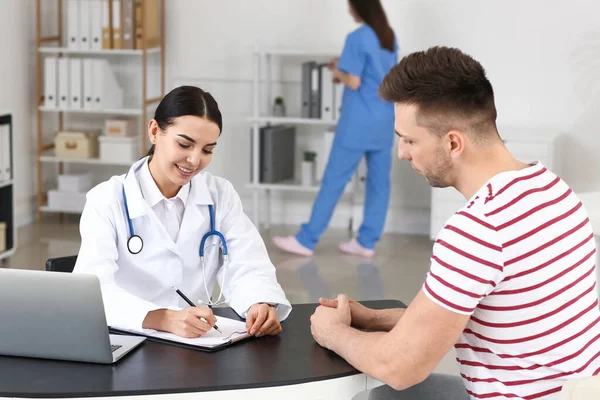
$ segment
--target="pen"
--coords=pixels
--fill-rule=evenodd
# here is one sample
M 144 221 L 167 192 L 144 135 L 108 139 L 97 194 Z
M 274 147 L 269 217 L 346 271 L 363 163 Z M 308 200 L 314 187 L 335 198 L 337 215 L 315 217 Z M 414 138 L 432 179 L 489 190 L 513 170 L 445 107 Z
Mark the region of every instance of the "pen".
M 187 302 L 190 306 L 195 307 L 197 306 L 175 286 L 171 286 L 182 299 Z M 212 327 L 220 333 L 222 333 L 221 331 L 216 324 Z

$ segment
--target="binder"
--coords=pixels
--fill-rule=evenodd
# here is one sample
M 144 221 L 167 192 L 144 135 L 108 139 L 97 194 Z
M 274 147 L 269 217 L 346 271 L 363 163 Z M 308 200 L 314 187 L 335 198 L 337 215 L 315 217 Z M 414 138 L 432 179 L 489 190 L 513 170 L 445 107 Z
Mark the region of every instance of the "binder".
M 101 50 L 103 47 L 103 0 L 90 0 L 90 41 L 91 39 L 90 48 L 93 50 Z
M 92 67 L 92 93 L 93 101 L 92 99 L 94 109 L 100 109 L 104 108 L 104 70 L 104 66 L 101 59 L 91 59 Z
M 79 21 L 78 25 L 79 35 L 79 49 L 84 50 L 89 50 L 91 47 L 90 41 L 91 43 L 91 2 L 88 0 L 83 0 L 79 2 Z
M 320 64 L 321 84 L 321 118 L 325 120 L 334 120 L 334 91 L 333 76 L 332 72 L 328 69 L 328 64 Z
M 0 164 L 1 168 L 0 175 L 0 181 L 12 180 L 11 155 L 11 149 L 10 124 L 4 124 L 0 126 L 0 147 L 1 151 L 0 158 Z
M 59 108 L 64 109 L 68 109 L 70 104 L 69 85 L 69 58 L 60 57 L 58 60 L 58 100 Z
M 321 119 L 321 69 L 318 64 L 314 63 L 311 69 L 311 79 L 310 102 L 310 118 Z
M 320 146 L 317 152 L 316 177 L 316 181 L 322 181 L 329 157 L 335 134 L 334 130 L 329 130 L 324 132 L 322 140 L 322 146 Z
M 115 75 L 108 61 L 104 59 L 92 59 L 92 80 L 93 109 L 101 109 L 118 108 L 123 107 L 123 90 L 119 85 Z
M 149 48 L 155 47 L 159 45 L 159 29 L 158 6 L 158 0 L 146 0 L 145 14 L 146 18 L 145 19 L 146 34 L 148 38 L 147 43 Z
M 158 0 L 144 0 L 144 7 L 143 11 L 144 21 L 144 28 L 142 28 L 142 0 L 135 0 L 135 49 L 144 49 L 143 37 L 145 34 L 147 42 L 147 47 L 149 48 L 158 46 L 159 42 Z
M 70 85 L 69 89 L 70 93 L 70 109 L 83 109 L 82 93 L 83 95 L 82 86 L 82 59 L 78 58 L 72 58 L 74 59 L 69 59 L 70 63 L 69 67 L 70 69 Z
M 122 49 L 121 19 L 121 0 L 113 0 L 112 7 L 112 40 L 113 38 L 112 45 L 112 49 Z
M 123 49 L 134 49 L 134 36 L 135 32 L 134 21 L 134 0 L 121 0 L 121 33 L 122 39 L 121 44 Z
M 58 74 L 57 57 L 53 56 L 47 56 L 44 60 L 44 107 L 50 109 L 54 109 L 58 108 L 57 94 L 58 92 L 57 82 Z
M 101 0 L 102 4 L 101 6 L 102 10 L 101 15 L 102 42 L 102 49 L 112 49 L 112 33 L 110 29 L 110 13 L 109 2 L 113 0 Z
M 333 116 L 335 120 L 339 120 L 340 116 L 341 116 L 342 104 L 343 95 L 344 89 L 344 85 L 340 83 L 341 84 L 334 84 L 334 94 L 335 92 L 334 99 L 334 116 Z
M 68 0 L 67 7 L 67 25 L 68 49 L 78 49 L 80 44 L 79 21 L 79 0 Z
M 8 177 L 5 178 L 4 168 L 5 162 L 6 161 L 4 161 L 6 157 L 4 153 L 5 146 L 4 142 L 5 128 L 9 125 L 0 124 L 0 182 L 2 182 L 9 179 Z
M 316 62 L 312 61 L 302 63 L 302 79 L 301 83 L 302 87 L 301 118 L 311 118 L 311 92 L 312 82 L 311 84 L 313 66 L 316 65 Z
M 95 109 L 94 93 L 93 86 L 94 88 L 93 79 L 93 59 L 87 58 L 82 59 L 83 69 L 82 75 L 83 95 L 83 109 Z

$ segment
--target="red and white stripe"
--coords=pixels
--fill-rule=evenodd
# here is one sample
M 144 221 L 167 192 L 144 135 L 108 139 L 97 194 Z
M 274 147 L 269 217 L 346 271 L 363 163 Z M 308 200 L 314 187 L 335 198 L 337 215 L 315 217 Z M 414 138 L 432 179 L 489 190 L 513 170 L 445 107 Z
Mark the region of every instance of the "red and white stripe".
M 456 347 L 457 358 L 467 390 L 473 399 L 555 399 L 566 380 L 600 374 L 600 312 L 596 287 L 595 259 L 596 253 L 592 229 L 587 213 L 578 198 L 561 179 L 538 163 L 526 170 L 502 173 L 493 178 L 460 210 L 448 222 L 437 238 L 433 251 L 430 270 L 423 288 L 431 300 L 454 312 L 472 316 Z

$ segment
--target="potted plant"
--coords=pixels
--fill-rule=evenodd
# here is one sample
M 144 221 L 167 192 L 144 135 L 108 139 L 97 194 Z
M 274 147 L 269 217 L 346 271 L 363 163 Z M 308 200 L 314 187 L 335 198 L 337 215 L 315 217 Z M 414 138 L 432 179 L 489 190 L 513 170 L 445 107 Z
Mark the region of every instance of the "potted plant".
M 285 117 L 286 111 L 283 97 L 279 96 L 275 98 L 275 99 L 273 107 L 273 116 L 278 117 Z
M 302 167 L 302 179 L 301 181 L 303 186 L 312 186 L 315 180 L 316 166 L 315 161 L 318 153 L 311 151 L 305 151 L 303 156 Z

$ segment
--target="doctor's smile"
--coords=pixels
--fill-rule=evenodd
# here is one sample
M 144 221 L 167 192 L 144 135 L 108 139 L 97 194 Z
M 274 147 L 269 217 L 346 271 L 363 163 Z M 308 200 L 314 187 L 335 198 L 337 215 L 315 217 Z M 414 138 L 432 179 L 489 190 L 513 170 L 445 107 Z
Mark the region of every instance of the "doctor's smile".
M 203 171 L 209 165 L 222 130 L 222 117 L 216 101 L 210 94 L 196 87 L 182 85 L 164 96 L 147 126 L 147 133 L 152 145 L 147 156 L 134 163 L 126 174 L 114 177 L 89 191 L 80 224 L 82 242 L 74 272 L 96 274 L 100 279 L 108 325 L 136 331 L 144 329 L 169 332 L 182 337 L 195 338 L 217 329 L 212 306 L 227 304 L 246 321 L 246 330 L 254 336 L 277 335 L 282 331 L 280 322 L 290 314 L 291 306 L 276 278 L 275 269 L 269 258 L 264 244 L 256 228 L 242 210 L 241 201 L 231 182 Z M 179 293 L 184 293 L 194 302 L 185 300 Z M 174 293 L 173 286 L 181 290 Z

